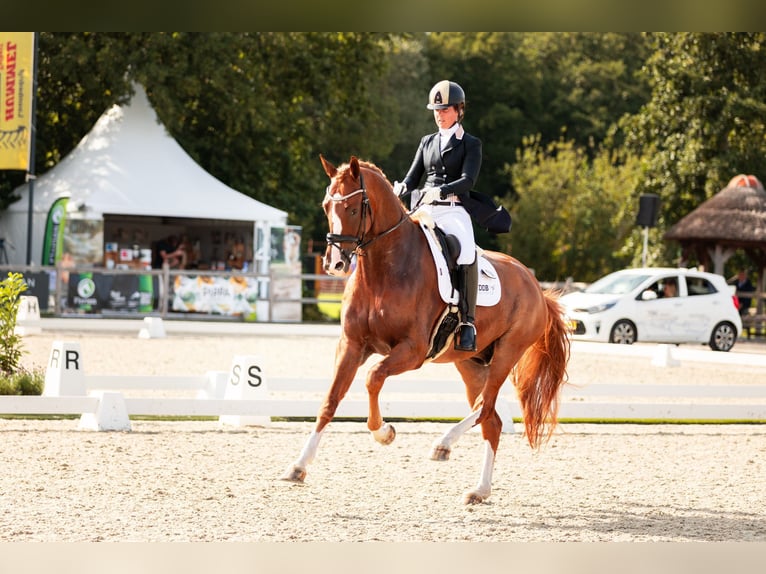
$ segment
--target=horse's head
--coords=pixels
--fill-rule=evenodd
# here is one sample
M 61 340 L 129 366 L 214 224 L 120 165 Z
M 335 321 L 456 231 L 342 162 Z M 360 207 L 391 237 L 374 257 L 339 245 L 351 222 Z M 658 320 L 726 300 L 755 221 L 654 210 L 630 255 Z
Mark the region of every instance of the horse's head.
M 327 187 L 325 197 L 322 204 L 328 221 L 327 247 L 324 263 L 325 270 L 332 275 L 344 276 L 351 272 L 351 256 L 363 242 L 371 224 L 369 201 L 357 157 L 352 157 L 347 167 L 340 170 L 320 155 L 320 159 L 324 169 L 331 181 Z
M 353 254 L 359 255 L 368 250 L 372 244 L 387 236 L 400 227 L 408 218 L 403 204 L 393 192 L 393 187 L 380 169 L 372 163 L 361 161 L 352 156 L 348 163 L 337 168 L 320 155 L 324 169 L 331 181 L 326 190 L 323 206 L 327 218 L 330 231 L 327 235 L 328 246 L 325 257 L 325 270 L 332 275 L 347 275 L 351 270 L 351 259 Z

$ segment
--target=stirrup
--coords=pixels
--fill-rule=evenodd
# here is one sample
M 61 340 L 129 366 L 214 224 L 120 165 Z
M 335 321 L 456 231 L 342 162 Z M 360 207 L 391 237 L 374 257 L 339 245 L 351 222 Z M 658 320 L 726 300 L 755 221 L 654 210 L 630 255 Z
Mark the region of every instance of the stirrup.
M 476 343 L 476 329 L 473 323 L 467 322 L 461 322 L 458 328 L 458 335 L 455 339 L 454 348 L 457 350 L 474 352 L 477 350 Z

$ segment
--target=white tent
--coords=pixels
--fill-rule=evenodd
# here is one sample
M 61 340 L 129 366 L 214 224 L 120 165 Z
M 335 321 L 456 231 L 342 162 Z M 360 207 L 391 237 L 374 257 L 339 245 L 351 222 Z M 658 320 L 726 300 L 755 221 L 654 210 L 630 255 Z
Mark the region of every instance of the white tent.
M 268 233 L 269 227 L 283 227 L 286 223 L 287 213 L 253 199 L 229 187 L 202 169 L 164 129 L 150 105 L 143 89 L 136 85 L 136 92 L 129 104 L 124 106 L 116 105 L 104 113 L 75 149 L 58 164 L 35 181 L 33 192 L 33 215 L 31 261 L 40 265 L 45 222 L 51 205 L 59 197 L 70 196 L 67 211 L 93 220 L 107 215 L 146 216 L 249 222 Z M 24 264 L 26 260 L 27 228 L 29 203 L 29 188 L 26 183 L 15 191 L 21 198 L 0 215 L 0 235 L 12 246 L 7 251 L 10 264 Z

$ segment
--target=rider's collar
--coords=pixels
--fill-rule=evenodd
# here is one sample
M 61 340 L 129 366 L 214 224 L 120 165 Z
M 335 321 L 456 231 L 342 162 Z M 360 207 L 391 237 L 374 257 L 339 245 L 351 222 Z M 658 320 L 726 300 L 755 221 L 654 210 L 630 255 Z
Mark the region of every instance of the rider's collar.
M 452 127 L 445 129 L 439 128 L 441 148 L 445 147 L 454 134 L 458 140 L 461 140 L 464 134 L 464 131 L 461 124 L 457 121 Z

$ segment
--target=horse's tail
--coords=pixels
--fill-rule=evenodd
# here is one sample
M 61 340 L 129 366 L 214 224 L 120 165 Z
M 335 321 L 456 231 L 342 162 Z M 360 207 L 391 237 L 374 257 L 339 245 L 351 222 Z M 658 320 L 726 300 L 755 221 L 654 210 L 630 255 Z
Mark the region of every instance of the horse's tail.
M 570 339 L 556 295 L 544 291 L 544 298 L 547 308 L 547 325 L 542 335 L 524 354 L 514 369 L 513 380 L 521 406 L 527 439 L 532 448 L 536 449 L 549 440 L 557 424 L 560 388 L 567 382 L 567 365 L 570 353 Z

